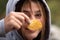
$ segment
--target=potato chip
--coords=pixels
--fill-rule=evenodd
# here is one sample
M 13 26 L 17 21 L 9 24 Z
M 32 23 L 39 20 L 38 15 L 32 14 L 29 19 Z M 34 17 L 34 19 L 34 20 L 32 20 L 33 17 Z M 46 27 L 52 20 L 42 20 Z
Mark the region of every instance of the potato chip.
M 33 19 L 29 25 L 28 24 L 28 29 L 34 31 L 43 29 L 42 28 L 42 23 L 36 19 L 34 19 L 34 21 Z

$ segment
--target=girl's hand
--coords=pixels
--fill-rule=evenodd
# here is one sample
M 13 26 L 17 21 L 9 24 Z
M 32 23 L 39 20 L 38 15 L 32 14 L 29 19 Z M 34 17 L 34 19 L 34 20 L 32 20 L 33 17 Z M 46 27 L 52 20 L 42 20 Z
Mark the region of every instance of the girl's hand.
M 23 24 L 23 23 L 26 19 L 28 23 L 30 20 L 28 16 L 21 12 L 12 12 L 7 16 L 5 17 L 4 22 L 5 26 L 4 24 L 5 28 L 5 31 L 8 32 L 12 30 L 16 30 L 14 29 L 19 30 L 20 29 Z

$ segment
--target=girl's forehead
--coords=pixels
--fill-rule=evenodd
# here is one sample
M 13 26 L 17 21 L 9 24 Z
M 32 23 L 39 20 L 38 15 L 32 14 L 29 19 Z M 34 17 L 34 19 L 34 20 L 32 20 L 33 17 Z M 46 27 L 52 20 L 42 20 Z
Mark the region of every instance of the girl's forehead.
M 41 5 L 39 3 L 35 2 L 29 2 L 31 3 L 28 2 L 23 4 L 22 9 L 27 10 L 32 10 L 30 9 L 34 10 L 38 10 L 41 9 Z

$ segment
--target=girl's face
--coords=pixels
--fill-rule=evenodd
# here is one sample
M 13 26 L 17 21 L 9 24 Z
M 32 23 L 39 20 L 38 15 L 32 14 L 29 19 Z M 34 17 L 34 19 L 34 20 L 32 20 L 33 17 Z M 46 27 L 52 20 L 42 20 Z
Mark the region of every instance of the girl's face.
M 31 2 L 31 4 L 27 3 L 24 3 L 21 10 L 23 12 L 31 19 L 29 20 L 37 19 L 42 22 L 43 28 L 45 25 L 45 18 L 44 11 L 42 9 L 42 5 L 39 4 L 34 2 Z M 23 37 L 30 40 L 31 39 L 33 39 L 37 37 L 39 33 L 40 32 L 42 31 L 38 30 L 33 32 L 29 30 L 28 30 L 24 27 L 27 27 L 27 23 L 25 23 L 25 24 L 22 28 L 21 30 L 22 32 Z

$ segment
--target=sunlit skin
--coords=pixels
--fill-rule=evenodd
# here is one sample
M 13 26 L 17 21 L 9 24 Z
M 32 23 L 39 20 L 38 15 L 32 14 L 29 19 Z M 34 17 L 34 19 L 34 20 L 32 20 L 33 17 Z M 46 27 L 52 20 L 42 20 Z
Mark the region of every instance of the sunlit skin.
M 45 20 L 44 13 L 42 9 L 42 6 L 39 4 L 31 1 L 31 5 L 28 3 L 24 3 L 22 8 L 21 11 L 25 13 L 30 19 L 30 21 L 34 19 L 36 19 L 40 21 L 41 21 L 41 22 L 44 27 L 45 23 Z M 28 25 L 26 21 L 25 24 L 21 29 L 23 37 L 27 39 L 28 40 L 32 40 L 37 37 L 39 33 L 41 30 L 38 30 L 33 32 L 29 30 L 25 29 L 29 26 Z

